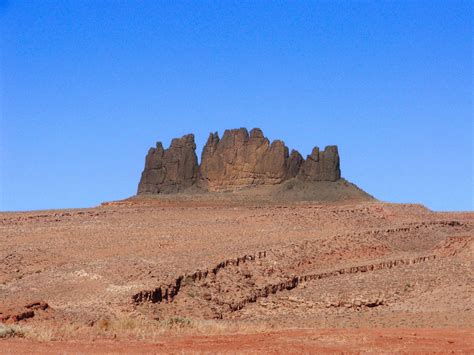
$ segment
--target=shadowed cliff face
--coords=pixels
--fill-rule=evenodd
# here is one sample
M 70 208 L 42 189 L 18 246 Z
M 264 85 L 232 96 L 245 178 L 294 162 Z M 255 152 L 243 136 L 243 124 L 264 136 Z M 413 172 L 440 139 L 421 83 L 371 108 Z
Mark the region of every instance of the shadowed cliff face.
M 202 153 L 201 166 L 198 165 L 195 150 L 194 135 L 190 134 L 178 139 L 174 139 L 168 149 L 164 150 L 162 144 L 158 142 L 156 148 L 151 148 L 146 156 L 145 167 L 138 188 L 138 194 L 149 193 L 170 193 L 179 192 L 195 185 L 207 191 L 215 191 L 232 190 L 246 187 L 262 185 L 277 185 L 289 179 L 296 177 L 304 181 L 338 181 L 341 176 L 337 146 L 329 146 L 322 152 L 316 146 L 305 161 L 299 152 L 292 150 L 291 155 L 283 141 L 277 140 L 270 142 L 259 128 L 255 128 L 248 132 L 245 128 L 225 130 L 221 140 L 217 133 L 211 133 Z
M 324 151 L 319 151 L 318 147 L 313 148 L 312 152 L 303 163 L 299 172 L 299 175 L 302 179 L 312 181 L 335 181 L 341 178 L 339 156 L 337 146 L 327 146 Z
M 172 193 L 179 192 L 195 184 L 198 178 L 199 168 L 195 151 L 196 147 L 193 134 L 188 134 L 179 139 L 173 139 L 169 148 L 164 150 L 161 142 L 157 143 L 156 148 L 150 148 L 146 157 L 145 166 L 138 188 L 138 193 Z

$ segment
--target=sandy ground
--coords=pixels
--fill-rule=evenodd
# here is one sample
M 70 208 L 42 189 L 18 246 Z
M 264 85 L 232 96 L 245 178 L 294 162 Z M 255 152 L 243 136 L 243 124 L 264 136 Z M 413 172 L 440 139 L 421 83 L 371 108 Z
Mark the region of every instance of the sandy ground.
M 472 308 L 472 254 L 474 231 L 474 213 L 434 213 L 419 205 L 381 203 L 376 201 L 327 203 L 297 202 L 263 202 L 229 194 L 222 198 L 180 198 L 132 199 L 87 209 L 0 213 L 0 319 L 14 336 L 0 340 L 0 352 L 176 352 L 193 350 L 230 352 L 375 351 L 473 351 L 470 339 L 474 323 Z
M 455 352 L 468 354 L 474 352 L 474 346 L 472 330 L 459 329 L 345 329 L 308 330 L 302 329 L 260 334 L 203 336 L 182 336 L 164 337 L 152 343 L 146 343 L 134 341 L 56 342 L 12 341 L 8 340 L 1 343 L 2 347 L 2 353 L 11 354 L 34 352 L 35 353 L 149 353 L 191 353 L 195 352 L 206 353 L 277 353 L 281 354 L 298 353 L 328 353 L 361 352 L 381 353 L 392 352 L 445 353 Z

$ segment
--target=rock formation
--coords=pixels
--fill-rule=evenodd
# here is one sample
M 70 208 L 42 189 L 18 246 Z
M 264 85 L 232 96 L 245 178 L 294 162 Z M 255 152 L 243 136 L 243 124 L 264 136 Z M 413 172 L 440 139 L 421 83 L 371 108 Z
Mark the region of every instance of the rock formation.
M 339 163 L 339 156 L 337 146 L 327 146 L 324 151 L 319 151 L 319 147 L 314 147 L 312 152 L 303 163 L 300 172 L 300 177 L 305 180 L 314 181 L 335 181 L 341 178 Z
M 204 190 L 211 191 L 233 190 L 245 187 L 264 185 L 276 185 L 292 178 L 296 178 L 306 181 L 336 181 L 341 178 L 337 146 L 329 146 L 322 152 L 316 146 L 306 160 L 295 150 L 289 151 L 284 142 L 277 140 L 270 142 L 259 128 L 254 128 L 249 132 L 244 128 L 225 131 L 221 140 L 217 133 L 211 133 L 202 152 L 201 166 L 198 165 L 195 150 L 194 135 L 190 134 L 173 140 L 169 148 L 165 150 L 160 142 L 148 152 L 138 189 L 138 194 L 151 193 L 170 193 L 179 192 L 195 185 Z
M 211 134 L 203 150 L 200 171 L 199 185 L 211 191 L 247 186 L 271 184 L 272 185 L 280 183 L 289 178 L 297 176 L 293 173 L 300 167 L 294 168 L 296 162 L 289 159 L 288 149 L 282 141 L 276 140 L 271 143 L 264 136 L 260 129 L 254 128 L 249 134 L 246 129 L 226 130 L 220 141 L 217 133 Z M 292 166 L 291 173 L 289 168 L 291 161 Z
M 193 134 L 188 134 L 179 139 L 173 139 L 169 148 L 164 150 L 161 142 L 157 142 L 156 148 L 150 148 L 146 157 L 145 166 L 138 188 L 138 194 L 147 193 L 172 193 L 179 192 L 195 184 L 198 178 L 199 168 L 195 151 L 196 147 Z

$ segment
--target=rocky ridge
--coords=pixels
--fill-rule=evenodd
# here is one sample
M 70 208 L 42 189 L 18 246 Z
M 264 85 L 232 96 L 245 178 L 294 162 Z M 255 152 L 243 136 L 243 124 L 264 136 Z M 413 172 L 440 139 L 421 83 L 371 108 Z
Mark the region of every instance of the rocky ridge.
M 162 143 L 158 142 L 155 148 L 150 148 L 146 157 L 145 165 L 138 188 L 138 194 L 174 193 L 183 191 L 193 186 L 197 187 L 206 191 L 219 191 L 234 190 L 246 187 L 265 185 L 277 185 L 290 179 L 296 178 L 303 181 L 337 181 L 341 178 L 340 161 L 337 146 L 328 146 L 321 152 L 318 147 L 313 148 L 312 153 L 305 159 L 295 150 L 290 151 L 283 141 L 277 140 L 270 143 L 269 139 L 265 137 L 261 129 L 255 128 L 249 132 L 244 128 L 227 130 L 220 139 L 217 133 L 211 133 L 202 151 L 201 163 L 199 166 L 196 151 L 196 146 L 193 133 L 179 138 L 173 139 L 169 148 L 164 150 Z

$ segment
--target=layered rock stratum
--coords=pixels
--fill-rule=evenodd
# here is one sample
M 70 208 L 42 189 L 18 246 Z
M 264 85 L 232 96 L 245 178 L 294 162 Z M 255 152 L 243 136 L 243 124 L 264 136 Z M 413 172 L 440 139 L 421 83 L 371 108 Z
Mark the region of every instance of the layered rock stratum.
M 311 153 L 305 160 L 297 150 L 290 151 L 283 141 L 279 140 L 270 141 L 264 135 L 261 129 L 255 128 L 249 132 L 244 128 L 236 129 L 226 130 L 220 139 L 218 133 L 211 133 L 202 151 L 201 163 L 199 166 L 196 151 L 196 146 L 193 133 L 179 138 L 173 139 L 169 148 L 164 150 L 162 143 L 158 142 L 155 148 L 151 148 L 146 156 L 145 165 L 138 188 L 138 194 L 174 193 L 183 191 L 194 186 L 206 191 L 220 191 L 237 190 L 242 188 L 256 186 L 277 185 L 294 178 L 308 182 L 323 181 L 335 182 L 341 179 L 340 162 L 337 145 L 328 146 L 321 152 L 318 147 L 314 147 Z

